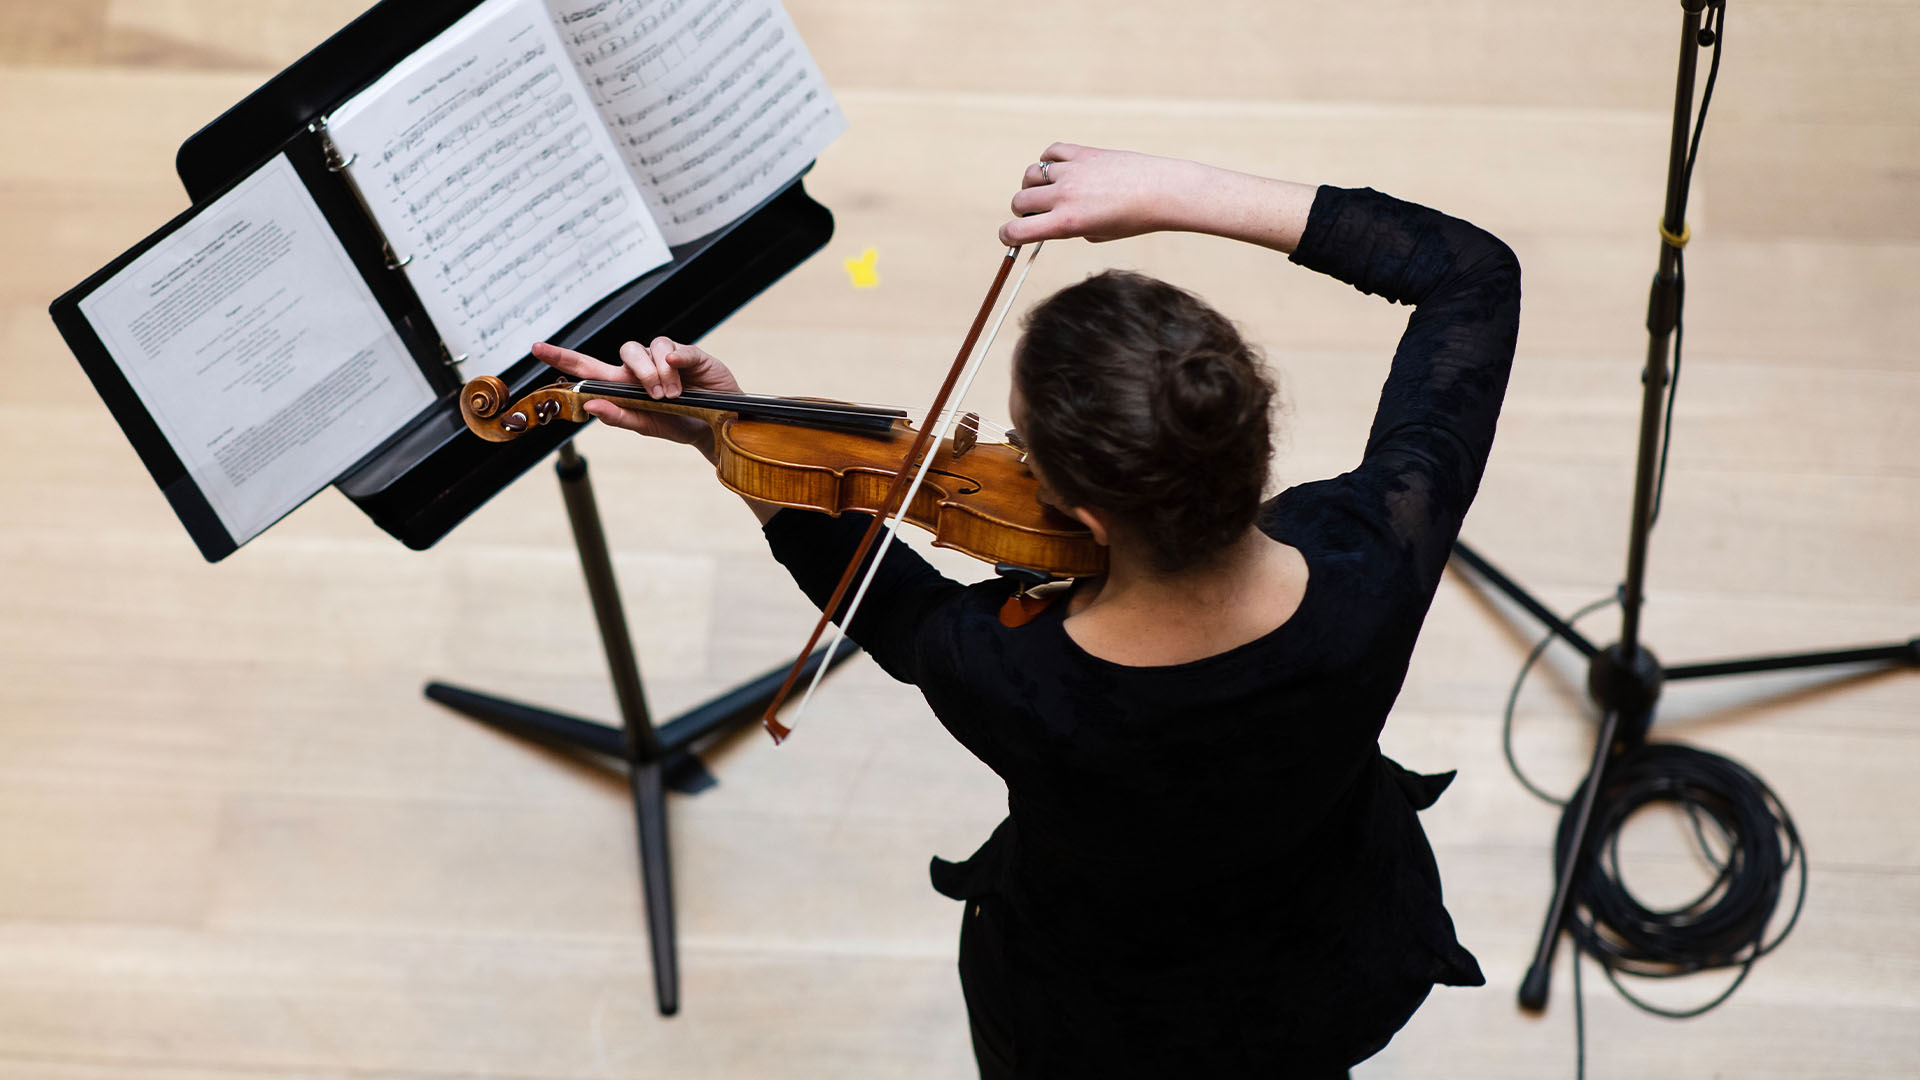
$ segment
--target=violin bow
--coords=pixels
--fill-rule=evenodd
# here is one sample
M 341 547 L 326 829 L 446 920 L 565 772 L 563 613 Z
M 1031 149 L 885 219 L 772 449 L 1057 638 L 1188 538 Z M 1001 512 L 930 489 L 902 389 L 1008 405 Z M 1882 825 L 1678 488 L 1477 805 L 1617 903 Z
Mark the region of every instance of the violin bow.
M 768 706 L 762 720 L 777 745 L 791 734 L 791 727 L 780 722 L 776 714 L 790 696 L 812 653 L 829 624 L 835 627 L 828 654 L 840 644 L 899 529 L 907 510 L 930 470 L 935 455 L 931 452 L 949 433 L 960 410 L 947 408 L 957 389 L 962 402 L 1044 244 L 1036 242 L 984 344 L 979 337 L 1009 277 L 1021 246 L 1008 247 L 987 293 L 907 455 L 888 492 L 880 512 L 875 514 L 814 628 L 777 693 Z M 832 618 L 876 541 L 879 546 L 844 615 L 838 622 Z M 796 709 L 795 724 L 804 713 L 830 665 L 820 664 Z

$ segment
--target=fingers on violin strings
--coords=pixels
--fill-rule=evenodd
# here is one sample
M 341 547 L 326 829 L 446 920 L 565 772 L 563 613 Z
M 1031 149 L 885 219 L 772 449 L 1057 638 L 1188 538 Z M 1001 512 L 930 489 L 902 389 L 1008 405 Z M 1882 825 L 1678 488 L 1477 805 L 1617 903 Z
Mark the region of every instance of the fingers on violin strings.
M 696 367 L 707 355 L 694 346 L 681 344 L 663 336 L 655 339 L 649 348 L 661 376 L 662 389 L 667 397 L 679 396 L 686 384 L 680 369 Z
M 543 342 L 535 344 L 530 351 L 537 360 L 565 373 L 584 379 L 616 381 L 631 381 L 621 367 L 604 363 L 582 353 Z
M 680 343 L 668 358 L 674 370 L 682 388 L 737 393 L 742 392 L 738 382 L 730 370 L 718 359 L 697 346 Z
M 667 385 L 663 372 L 666 368 L 665 362 L 657 357 L 659 343 L 667 339 L 656 339 L 655 345 L 645 346 L 631 340 L 622 346 L 620 352 L 621 360 L 630 374 L 630 380 L 638 382 L 653 398 L 658 399 L 668 396 Z

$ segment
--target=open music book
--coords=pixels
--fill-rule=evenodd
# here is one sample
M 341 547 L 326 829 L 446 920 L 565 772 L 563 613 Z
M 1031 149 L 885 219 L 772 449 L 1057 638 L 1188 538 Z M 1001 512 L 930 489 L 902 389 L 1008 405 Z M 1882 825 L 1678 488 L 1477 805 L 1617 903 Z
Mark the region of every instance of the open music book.
M 497 373 L 527 353 L 527 346 L 612 290 L 670 259 L 666 245 L 683 243 L 730 222 L 794 177 L 846 126 L 840 110 L 785 12 L 775 0 L 488 0 L 432 43 L 331 113 L 323 125 L 334 149 L 446 344 L 467 377 Z
M 54 319 L 207 558 L 223 558 L 397 436 L 467 377 L 504 372 L 544 340 L 635 279 L 673 260 L 671 248 L 723 229 L 792 182 L 846 123 L 779 0 L 487 0 L 280 147 L 279 152 L 129 251 L 53 304 Z

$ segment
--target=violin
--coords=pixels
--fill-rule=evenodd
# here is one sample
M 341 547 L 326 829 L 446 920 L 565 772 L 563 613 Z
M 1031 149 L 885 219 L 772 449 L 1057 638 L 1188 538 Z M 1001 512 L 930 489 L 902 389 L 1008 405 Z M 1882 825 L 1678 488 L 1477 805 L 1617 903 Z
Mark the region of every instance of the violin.
M 505 382 L 485 375 L 469 382 L 461 392 L 461 413 L 469 429 L 487 441 L 504 442 L 548 423 L 591 420 L 582 407 L 589 400 L 608 400 L 635 410 L 690 416 L 706 421 L 713 434 L 717 475 L 723 485 L 748 499 L 828 513 L 889 513 L 888 498 L 913 444 L 923 435 L 902 410 L 803 398 L 757 396 L 688 389 L 675 398 L 655 399 L 637 384 L 565 379 L 511 402 Z M 1039 501 L 1039 486 L 1016 434 L 1007 431 L 1008 441 L 982 441 L 980 417 L 970 412 L 934 450 L 928 474 L 907 507 L 904 519 L 933 533 L 933 543 L 984 560 L 1062 578 L 1099 575 L 1106 571 L 1106 551 L 1080 522 Z

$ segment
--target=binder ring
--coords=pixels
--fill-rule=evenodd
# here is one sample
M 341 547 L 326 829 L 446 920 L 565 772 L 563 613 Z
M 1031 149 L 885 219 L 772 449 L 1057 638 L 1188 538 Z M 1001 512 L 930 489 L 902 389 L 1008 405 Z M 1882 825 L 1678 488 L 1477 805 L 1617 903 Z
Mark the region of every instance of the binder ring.
M 414 257 L 410 254 L 404 258 L 396 259 L 392 252 L 389 250 L 385 264 L 386 268 L 390 270 L 397 270 L 405 267 L 413 261 Z
M 333 155 L 327 166 L 329 172 L 338 173 L 342 172 L 352 165 L 358 158 L 357 152 L 344 160 L 338 160 L 337 151 L 334 151 Z

